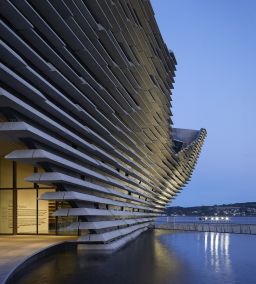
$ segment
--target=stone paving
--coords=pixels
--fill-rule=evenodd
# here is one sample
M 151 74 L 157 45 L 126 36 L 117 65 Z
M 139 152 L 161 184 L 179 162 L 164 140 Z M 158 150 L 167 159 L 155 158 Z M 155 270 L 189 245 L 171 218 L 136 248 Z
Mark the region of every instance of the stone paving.
M 11 270 L 24 259 L 30 255 L 51 245 L 66 241 L 74 240 L 74 237 L 54 236 L 33 236 L 0 236 L 0 284 L 3 283 L 4 279 Z

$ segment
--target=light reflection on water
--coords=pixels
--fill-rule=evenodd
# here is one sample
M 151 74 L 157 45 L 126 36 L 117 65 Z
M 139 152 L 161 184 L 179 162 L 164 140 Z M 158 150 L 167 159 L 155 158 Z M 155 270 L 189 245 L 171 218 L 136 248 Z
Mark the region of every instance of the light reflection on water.
M 229 252 L 229 244 L 230 234 L 216 233 L 211 233 L 207 232 L 202 235 L 204 239 L 205 264 L 207 268 L 210 264 L 215 271 L 218 272 L 222 269 L 225 268 L 226 273 L 232 274 L 231 268 L 231 264 Z
M 256 236 L 216 233 L 182 232 L 174 233 L 167 230 L 157 230 L 145 233 L 132 243 L 127 246 L 116 253 L 111 255 L 91 255 L 84 251 L 67 251 L 44 259 L 36 266 L 31 267 L 30 273 L 20 278 L 17 284 L 27 284 L 34 283 L 37 278 L 37 284 L 57 283 L 66 284 L 84 283 L 97 284 L 118 284 L 204 284 L 255 284 L 254 273 L 256 269 L 255 263 L 256 247 Z

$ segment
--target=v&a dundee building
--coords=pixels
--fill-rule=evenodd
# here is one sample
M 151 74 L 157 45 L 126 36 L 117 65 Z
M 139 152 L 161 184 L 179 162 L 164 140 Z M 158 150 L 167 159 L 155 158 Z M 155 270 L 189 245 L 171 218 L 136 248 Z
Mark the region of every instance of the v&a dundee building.
M 89 249 L 116 249 L 148 229 L 156 217 L 161 215 L 166 205 L 176 196 L 189 180 L 198 157 L 206 134 L 204 128 L 198 131 L 172 128 L 171 91 L 174 82 L 176 61 L 174 54 L 166 46 L 159 31 L 150 2 L 146 0 L 26 0 L 1 0 L 1 15 L 0 32 L 1 38 L 0 141 L 0 234 L 44 234 L 75 235 Z

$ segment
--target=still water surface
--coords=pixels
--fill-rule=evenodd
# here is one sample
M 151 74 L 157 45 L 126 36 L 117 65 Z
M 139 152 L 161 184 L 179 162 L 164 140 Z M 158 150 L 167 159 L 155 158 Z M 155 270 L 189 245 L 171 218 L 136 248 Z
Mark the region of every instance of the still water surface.
M 229 234 L 206 232 L 179 232 L 175 233 L 165 230 L 154 230 L 143 234 L 133 242 L 117 252 L 111 255 L 90 255 L 84 251 L 68 251 L 59 253 L 53 256 L 46 257 L 41 260 L 39 264 L 30 267 L 30 273 L 20 278 L 17 284 L 28 284 L 32 283 L 43 284 L 53 283 L 56 284 L 81 284 L 85 283 L 96 284 L 187 284 L 256 284 L 256 235 Z

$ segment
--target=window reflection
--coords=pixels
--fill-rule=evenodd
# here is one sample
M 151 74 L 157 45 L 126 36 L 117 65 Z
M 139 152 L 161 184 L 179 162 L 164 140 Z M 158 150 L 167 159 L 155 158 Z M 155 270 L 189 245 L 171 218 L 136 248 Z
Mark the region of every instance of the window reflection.
M 56 218 L 52 215 L 53 213 L 56 209 L 56 202 L 54 201 L 42 200 L 38 200 L 38 233 L 41 234 L 55 234 L 56 232 Z M 54 189 L 39 189 L 38 191 L 38 195 L 39 197 L 43 194 L 47 192 L 53 192 L 56 190 Z
M 61 235 L 76 235 L 79 233 L 76 231 L 68 230 L 67 228 L 73 223 L 78 222 L 78 217 L 76 216 L 66 216 L 64 217 L 57 217 L 58 234 Z M 61 202 L 61 207 L 59 203 L 59 206 L 62 208 L 71 208 L 70 204 L 67 202 Z

